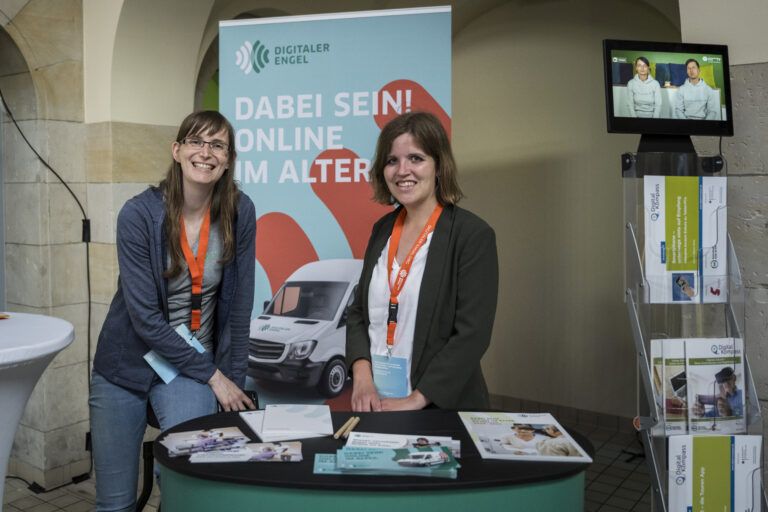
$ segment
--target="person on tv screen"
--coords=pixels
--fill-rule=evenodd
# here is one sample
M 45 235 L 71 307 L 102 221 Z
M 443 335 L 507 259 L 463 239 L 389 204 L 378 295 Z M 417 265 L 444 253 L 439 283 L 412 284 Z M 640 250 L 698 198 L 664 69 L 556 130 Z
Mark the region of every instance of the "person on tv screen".
M 715 96 L 716 92 L 700 78 L 700 67 L 698 61 L 694 59 L 688 59 L 686 62 L 686 70 L 688 77 L 683 85 L 678 89 L 674 107 L 674 117 L 678 119 L 701 120 L 716 120 L 720 118 L 718 102 Z
M 163 181 L 128 200 L 117 215 L 116 244 L 119 272 L 117 290 L 103 324 L 94 359 L 89 402 L 96 486 L 96 511 L 135 510 L 136 504 L 139 457 L 149 402 L 163 431 L 186 420 L 217 412 L 217 402 L 227 411 L 254 409 L 251 399 L 243 391 L 247 372 L 250 316 L 254 299 L 254 255 L 256 224 L 254 204 L 239 188 L 234 179 L 236 153 L 234 131 L 230 123 L 217 111 L 200 111 L 185 117 L 170 148 L 171 163 Z
M 398 204 L 397 208 L 375 223 L 365 254 L 359 285 L 347 313 L 346 354 L 353 378 L 351 404 L 353 411 L 410 410 L 421 409 L 429 405 L 448 409 L 483 410 L 489 406 L 488 392 L 479 362 L 490 343 L 498 295 L 498 263 L 495 232 L 484 220 L 455 205 L 463 195 L 458 183 L 458 173 L 447 133 L 436 116 L 425 112 L 411 112 L 398 116 L 385 125 L 380 134 L 370 172 L 370 181 L 375 200 L 383 204 Z
M 636 59 L 635 66 L 637 73 L 627 84 L 627 104 L 630 117 L 647 118 L 659 118 L 661 111 L 661 88 L 659 82 L 650 76 L 649 72 L 650 68 L 650 62 L 644 57 L 641 56 Z

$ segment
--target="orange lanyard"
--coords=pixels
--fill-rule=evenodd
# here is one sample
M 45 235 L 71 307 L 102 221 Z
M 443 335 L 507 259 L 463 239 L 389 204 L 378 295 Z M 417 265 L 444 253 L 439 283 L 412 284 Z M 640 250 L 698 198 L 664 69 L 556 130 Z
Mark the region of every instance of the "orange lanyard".
M 181 218 L 181 245 L 190 273 L 192 284 L 191 311 L 191 325 L 190 330 L 195 331 L 200 329 L 201 317 L 202 295 L 202 284 L 208 241 L 210 221 L 210 206 L 206 213 L 199 233 L 197 258 L 195 258 L 188 243 L 185 228 L 183 216 Z
M 397 323 L 398 303 L 398 297 L 408 276 L 411 265 L 420 248 L 424 245 L 428 236 L 432 231 L 443 209 L 442 205 L 438 204 L 433 211 L 428 221 L 403 262 L 393 285 L 390 278 L 395 257 L 398 247 L 406 215 L 406 209 L 402 209 L 397 218 L 391 235 L 388 253 L 388 270 L 387 279 L 390 289 L 390 296 L 387 329 L 387 347 L 389 356 L 394 345 L 394 335 Z

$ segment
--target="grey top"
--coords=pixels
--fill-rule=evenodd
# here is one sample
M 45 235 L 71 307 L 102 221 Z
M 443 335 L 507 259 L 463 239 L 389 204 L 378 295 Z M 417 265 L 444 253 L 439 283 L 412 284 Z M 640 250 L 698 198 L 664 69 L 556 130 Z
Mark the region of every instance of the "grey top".
M 210 226 L 208 245 L 203 276 L 202 291 L 201 323 L 200 328 L 194 335 L 208 352 L 213 352 L 214 315 L 219 285 L 222 277 L 222 266 L 220 262 L 223 252 L 223 243 L 219 223 L 213 221 Z M 192 282 L 186 259 L 182 263 L 182 270 L 176 277 L 168 279 L 168 298 L 169 322 L 173 329 L 184 322 L 191 330 L 191 294 Z M 193 254 L 197 257 L 199 239 L 191 247 Z M 167 265 L 170 266 L 170 252 L 167 257 Z

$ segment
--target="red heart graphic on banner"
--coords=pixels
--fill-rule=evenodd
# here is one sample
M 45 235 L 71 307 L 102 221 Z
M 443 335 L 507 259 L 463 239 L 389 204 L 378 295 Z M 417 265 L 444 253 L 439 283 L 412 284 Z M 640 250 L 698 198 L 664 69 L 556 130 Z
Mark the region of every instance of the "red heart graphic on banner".
M 316 180 L 312 185 L 313 191 L 332 213 L 345 235 L 355 258 L 363 258 L 373 224 L 382 216 L 391 211 L 392 207 L 378 204 L 372 201 L 372 191 L 368 182 L 361 175 L 363 169 L 359 168 L 359 156 L 349 149 L 337 149 L 323 151 L 315 160 L 310 169 L 310 176 Z
M 380 113 L 373 116 L 377 126 L 381 129 L 392 119 L 401 113 L 396 110 L 395 105 L 401 105 L 403 112 L 415 111 L 430 112 L 438 118 L 444 127 L 449 138 L 451 137 L 451 119 L 437 101 L 419 84 L 411 80 L 399 79 L 386 84 L 379 92 L 378 104 Z
M 318 260 L 317 254 L 308 238 L 302 229 L 290 216 L 277 212 L 273 212 L 261 216 L 257 222 L 256 249 L 254 254 L 268 276 L 273 296 L 279 288 L 294 271 L 307 263 Z M 275 247 L 275 241 L 279 241 L 279 251 Z

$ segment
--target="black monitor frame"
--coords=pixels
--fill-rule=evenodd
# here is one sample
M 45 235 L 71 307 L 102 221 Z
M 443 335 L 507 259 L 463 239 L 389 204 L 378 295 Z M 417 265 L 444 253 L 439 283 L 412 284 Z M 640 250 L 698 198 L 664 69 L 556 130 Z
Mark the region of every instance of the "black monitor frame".
M 712 136 L 733 136 L 733 112 L 731 100 L 728 49 L 726 45 L 682 43 L 613 40 L 605 39 L 603 45 L 607 129 L 608 133 L 631 133 L 635 134 L 686 137 L 691 135 Z M 689 55 L 694 58 L 698 55 L 721 55 L 723 74 L 723 92 L 726 120 L 688 120 L 661 118 L 650 119 L 644 118 L 618 117 L 614 115 L 614 108 L 612 74 L 612 51 L 625 51 L 679 53 Z

